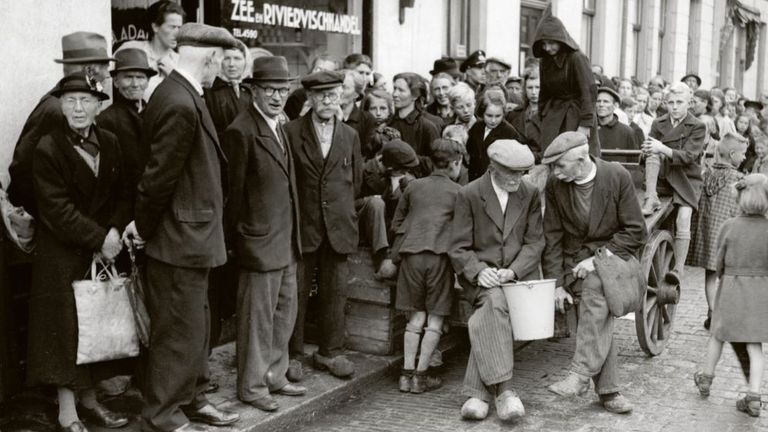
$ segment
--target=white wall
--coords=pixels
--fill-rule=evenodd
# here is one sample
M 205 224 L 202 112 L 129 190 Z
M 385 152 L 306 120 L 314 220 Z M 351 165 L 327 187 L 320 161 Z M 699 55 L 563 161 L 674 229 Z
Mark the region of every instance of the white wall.
M 399 23 L 399 1 L 374 1 L 373 32 L 373 61 L 375 70 L 383 74 L 387 81 L 391 83 L 392 76 L 401 72 L 415 72 L 428 78 L 434 61 L 442 56 L 446 23 L 446 3 L 441 0 L 416 0 L 413 8 L 406 8 L 404 25 Z
M 519 69 L 520 25 L 520 0 L 485 0 L 485 16 L 481 18 L 480 32 L 481 32 L 480 40 L 485 40 L 483 45 L 488 57 L 500 57 L 511 63 L 511 70 L 513 75 L 517 75 Z
M 3 36 L 0 52 L 4 65 L 0 70 L 0 100 L 5 101 L 0 106 L 0 136 L 4 137 L 0 143 L 0 178 L 4 178 L 11 160 L 14 147 L 25 120 L 40 98 L 55 85 L 62 75 L 62 65 L 53 62 L 53 58 L 61 58 L 61 36 L 76 31 L 91 31 L 103 34 L 111 45 L 111 0 L 68 0 L 0 1 L 0 26 Z

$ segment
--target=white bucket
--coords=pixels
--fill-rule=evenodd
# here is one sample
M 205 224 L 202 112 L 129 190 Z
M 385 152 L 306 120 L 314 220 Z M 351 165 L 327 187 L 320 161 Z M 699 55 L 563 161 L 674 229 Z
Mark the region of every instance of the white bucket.
M 556 280 L 551 278 L 545 280 L 522 281 L 514 284 L 506 284 L 502 286 L 509 308 L 512 328 L 515 341 L 521 341 L 551 338 L 554 333 L 554 295 Z

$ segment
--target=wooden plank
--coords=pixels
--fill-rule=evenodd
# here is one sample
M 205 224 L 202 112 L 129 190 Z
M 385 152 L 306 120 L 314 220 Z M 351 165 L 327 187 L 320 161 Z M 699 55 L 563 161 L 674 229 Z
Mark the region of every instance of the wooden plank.
M 385 321 L 371 320 L 357 317 L 347 316 L 346 321 L 346 330 L 348 334 L 368 337 L 373 339 L 385 341 L 391 339 L 392 329 L 389 321 Z
M 649 232 L 653 231 L 673 210 L 672 197 L 664 196 L 666 197 L 660 197 L 661 205 L 661 209 L 648 216 L 645 217 L 646 226 Z M 641 190 L 636 191 L 637 198 L 641 205 L 641 207 L 644 201 L 645 192 Z
M 365 337 L 351 335 L 346 338 L 346 343 L 347 347 L 353 350 L 365 353 L 379 355 L 391 355 L 398 347 L 402 346 L 402 336 L 388 342 L 369 339 Z
M 374 320 L 391 321 L 396 313 L 396 311 L 390 307 L 376 304 L 365 303 L 352 300 L 348 300 L 346 315 Z
M 393 284 L 382 283 L 374 280 L 366 280 L 354 277 L 350 279 L 348 286 L 347 295 L 348 299 L 361 301 L 383 305 L 394 305 L 395 289 Z

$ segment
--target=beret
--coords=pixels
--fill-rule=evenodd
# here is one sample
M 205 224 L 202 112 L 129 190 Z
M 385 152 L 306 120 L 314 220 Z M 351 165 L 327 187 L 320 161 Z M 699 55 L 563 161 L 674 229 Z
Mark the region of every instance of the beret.
M 212 47 L 230 48 L 239 49 L 239 42 L 226 29 L 198 23 L 185 23 L 179 30 L 177 37 L 177 46 Z
M 489 159 L 511 170 L 520 171 L 526 171 L 533 168 L 535 161 L 534 156 L 528 146 L 522 144 L 515 140 L 509 139 L 502 139 L 494 141 L 488 148 L 487 153 Z
M 320 71 L 318 72 L 312 73 L 302 78 L 301 83 L 304 88 L 308 90 L 319 90 L 341 86 L 344 82 L 345 74 L 339 71 Z
M 588 138 L 582 133 L 573 131 L 569 131 L 561 134 L 556 137 L 545 150 L 542 160 L 542 164 L 550 164 L 554 162 L 568 151 L 574 148 L 586 145 L 588 145 Z
M 621 102 L 621 98 L 619 94 L 613 88 L 606 86 L 602 86 L 597 89 L 597 93 L 607 93 L 612 96 L 616 104 Z
M 468 68 L 477 66 L 485 64 L 486 60 L 485 59 L 485 52 L 482 50 L 478 50 L 470 54 L 470 55 L 467 59 L 463 61 L 460 67 L 460 72 L 465 72 Z
M 411 168 L 419 165 L 419 159 L 416 153 L 410 145 L 400 139 L 394 139 L 382 145 L 382 162 L 385 167 L 390 168 L 399 168 L 404 167 Z
M 511 64 L 503 59 L 502 59 L 498 57 L 490 57 L 486 59 L 486 64 L 489 63 L 495 63 L 500 65 L 506 68 L 507 69 L 511 69 Z

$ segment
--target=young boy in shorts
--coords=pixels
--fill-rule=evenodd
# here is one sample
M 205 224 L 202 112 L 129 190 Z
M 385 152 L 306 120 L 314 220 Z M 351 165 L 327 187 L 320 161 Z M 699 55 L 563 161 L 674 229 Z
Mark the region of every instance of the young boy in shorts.
M 410 313 L 404 336 L 404 364 L 399 382 L 399 389 L 403 392 L 420 393 L 441 386 L 441 379 L 428 375 L 429 362 L 441 336 L 444 317 L 449 315 L 451 307 L 451 294 L 454 284 L 454 272 L 447 254 L 451 243 L 451 225 L 453 218 L 454 206 L 460 185 L 456 182 L 462 166 L 463 147 L 455 141 L 437 138 L 432 144 L 430 158 L 434 166 L 432 174 L 427 177 L 411 181 L 405 189 L 396 209 L 392 224 L 394 236 L 391 252 L 394 261 L 400 261 L 397 289 L 396 308 Z M 418 366 L 415 359 L 420 347 Z

